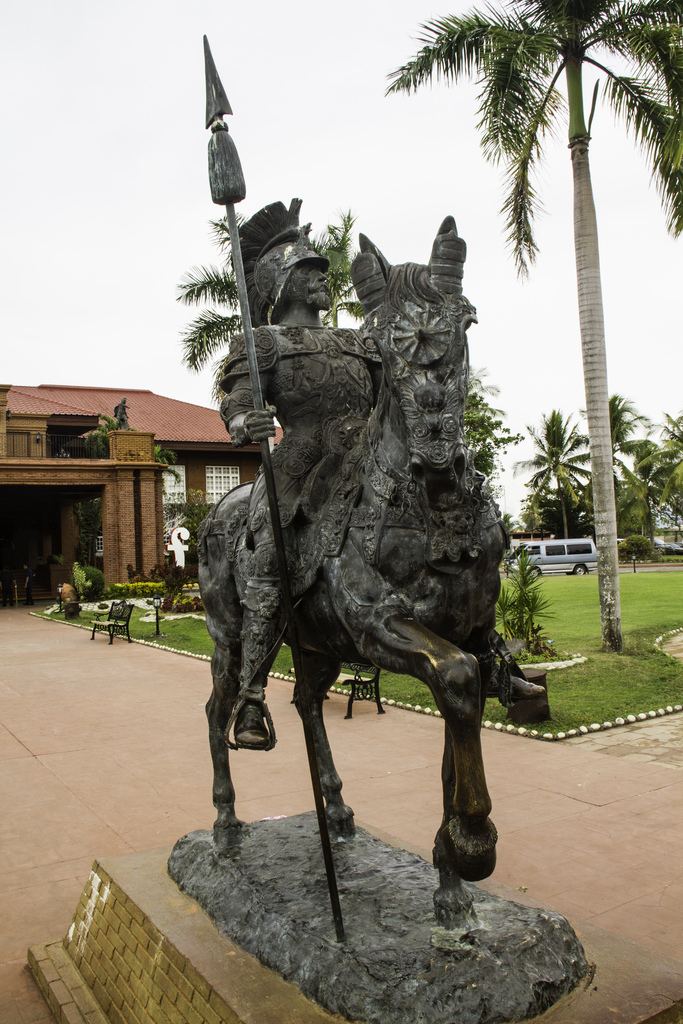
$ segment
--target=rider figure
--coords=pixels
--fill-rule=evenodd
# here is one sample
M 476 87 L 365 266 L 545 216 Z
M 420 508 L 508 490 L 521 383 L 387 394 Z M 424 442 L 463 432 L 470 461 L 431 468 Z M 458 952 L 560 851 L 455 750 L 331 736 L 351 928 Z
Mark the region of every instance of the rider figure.
M 320 314 L 331 306 L 326 277 L 329 261 L 314 250 L 308 238 L 309 226 L 299 227 L 300 200 L 293 200 L 288 211 L 282 203 L 270 204 L 241 227 L 240 236 L 264 401 L 269 403 L 265 411 L 254 410 L 243 336 L 233 337 L 221 385 L 226 394 L 220 412 L 236 445 L 257 442 L 275 435 L 275 415 L 283 429 L 283 439 L 274 449 L 272 458 L 281 520 L 286 536 L 299 511 L 302 489 L 310 472 L 326 454 L 325 442 L 346 419 L 365 421 L 373 407 L 381 374 L 378 354 L 355 330 L 323 328 Z M 256 749 L 269 749 L 273 742 L 272 731 L 266 721 L 264 695 L 271 653 L 277 643 L 282 626 L 276 557 L 263 476 L 259 474 L 251 494 L 248 524 L 254 555 L 243 601 L 242 652 L 239 701 L 234 736 L 236 745 Z M 291 536 L 287 545 L 289 559 L 294 557 Z

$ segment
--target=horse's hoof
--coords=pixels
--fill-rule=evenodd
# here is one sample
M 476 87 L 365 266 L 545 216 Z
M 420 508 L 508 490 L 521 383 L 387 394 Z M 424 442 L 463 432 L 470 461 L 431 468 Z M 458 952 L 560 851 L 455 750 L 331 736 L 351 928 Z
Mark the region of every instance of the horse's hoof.
M 231 824 L 227 825 L 216 822 L 213 829 L 214 850 L 216 855 L 219 857 L 226 854 L 232 849 L 240 843 L 244 833 L 244 823 L 240 821 L 233 815 Z
M 330 833 L 338 837 L 349 837 L 355 835 L 354 813 L 348 805 L 342 804 L 338 806 L 327 806 L 326 811 L 328 826 Z
M 455 879 L 454 884 L 442 885 L 435 891 L 433 898 L 436 922 L 443 928 L 450 930 L 465 931 L 472 927 L 475 922 L 475 915 L 473 909 L 473 897 L 464 887 L 460 881 Z
M 490 876 L 495 868 L 496 856 L 497 829 L 489 818 L 481 819 L 464 818 L 463 816 L 454 816 L 448 823 L 447 832 L 454 858 L 454 867 L 460 877 L 468 881 L 478 881 Z

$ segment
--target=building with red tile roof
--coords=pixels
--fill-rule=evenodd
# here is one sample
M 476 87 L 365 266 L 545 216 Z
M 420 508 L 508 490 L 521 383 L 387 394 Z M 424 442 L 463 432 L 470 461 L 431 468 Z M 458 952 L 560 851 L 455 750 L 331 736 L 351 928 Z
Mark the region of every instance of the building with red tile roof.
M 108 582 L 126 580 L 128 564 L 145 572 L 164 558 L 163 500 L 181 503 L 190 491 L 201 491 L 211 503 L 238 484 L 253 479 L 261 462 L 259 445 L 234 446 L 217 410 L 162 396 L 146 389 L 43 384 L 39 385 L 0 385 L 0 561 L 20 576 L 25 563 L 35 568 L 38 587 L 54 592 L 58 576 L 68 579 L 74 560 L 94 560 L 80 551 L 76 506 L 95 497 L 101 498 L 102 516 L 101 560 Z M 129 429 L 110 433 L 104 447 L 93 442 L 93 433 L 105 416 L 112 418 L 121 398 L 125 398 Z M 175 454 L 174 472 L 169 472 L 155 460 L 155 445 Z

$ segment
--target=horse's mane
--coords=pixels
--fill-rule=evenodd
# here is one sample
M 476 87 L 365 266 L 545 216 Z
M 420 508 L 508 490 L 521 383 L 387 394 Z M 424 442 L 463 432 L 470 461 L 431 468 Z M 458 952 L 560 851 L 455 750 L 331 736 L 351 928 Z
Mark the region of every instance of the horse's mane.
M 384 298 L 384 305 L 388 310 L 395 311 L 401 308 L 407 299 L 413 299 L 420 303 L 443 305 L 445 296 L 435 287 L 430 275 L 429 268 L 421 264 L 407 263 L 391 268 Z

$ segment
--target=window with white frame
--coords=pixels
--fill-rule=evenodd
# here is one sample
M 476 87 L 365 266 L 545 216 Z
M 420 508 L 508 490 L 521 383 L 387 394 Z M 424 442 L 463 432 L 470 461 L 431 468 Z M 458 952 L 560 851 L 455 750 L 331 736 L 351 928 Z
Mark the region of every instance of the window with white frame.
M 234 488 L 240 484 L 240 471 L 238 466 L 206 466 L 206 494 L 208 503 L 214 503 Z
M 172 469 L 164 470 L 163 477 L 163 493 L 165 502 L 176 503 L 184 502 L 186 499 L 186 490 L 185 465 L 174 465 Z
M 104 544 L 103 535 L 99 534 L 96 538 L 95 545 L 95 555 L 103 558 L 104 550 Z

